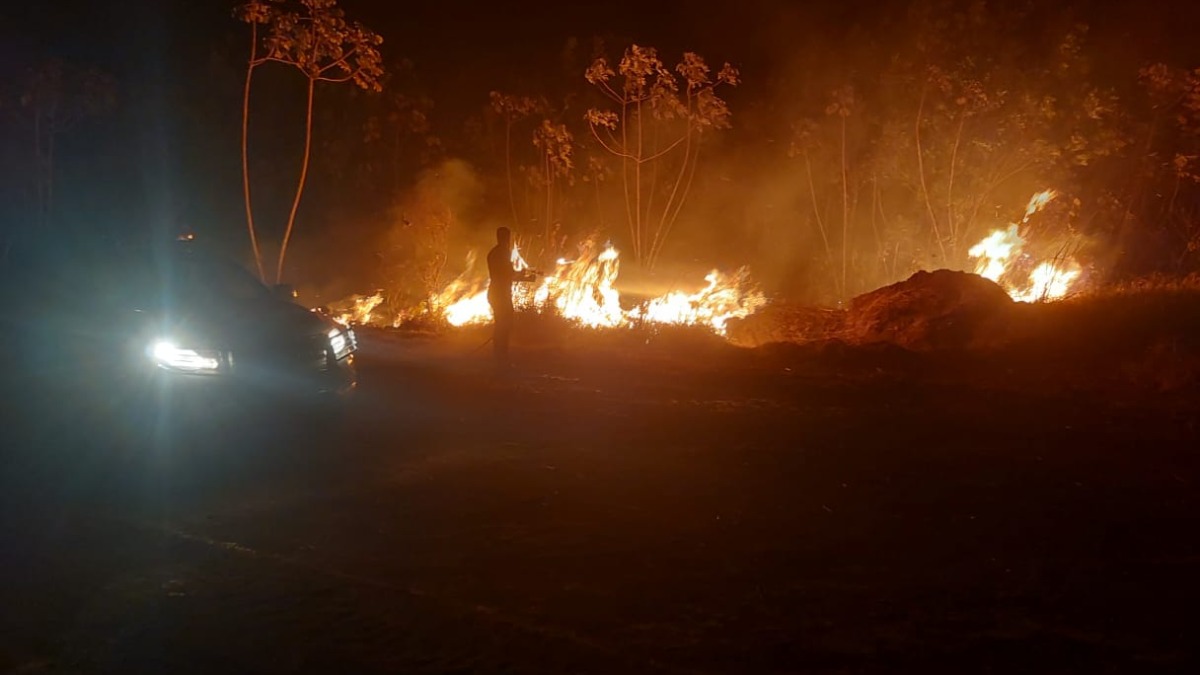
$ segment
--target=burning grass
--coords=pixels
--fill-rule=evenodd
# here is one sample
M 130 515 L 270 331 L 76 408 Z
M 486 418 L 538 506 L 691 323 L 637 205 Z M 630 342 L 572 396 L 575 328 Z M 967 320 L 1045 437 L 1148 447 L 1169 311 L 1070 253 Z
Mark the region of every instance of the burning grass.
M 552 271 L 514 289 L 514 304 L 518 309 L 562 318 L 584 327 L 623 330 L 648 326 L 700 326 L 739 345 L 842 337 L 854 342 L 892 341 L 911 349 L 962 347 L 986 335 L 973 335 L 976 313 L 992 314 L 1005 301 L 1035 302 L 1063 298 L 1082 272 L 1077 262 L 1061 251 L 1048 261 L 1029 254 L 1025 236 L 1029 220 L 1056 197 L 1055 191 L 1047 190 L 1033 195 L 1020 222 L 994 231 L 969 251 L 977 261 L 975 274 L 940 270 L 854 298 L 850 312 L 781 306 L 772 309 L 745 267 L 728 274 L 714 269 L 705 276 L 703 285 L 693 290 L 675 289 L 633 301 L 618 291 L 620 255 L 612 245 L 583 241 L 573 258 L 557 260 Z M 446 326 L 485 324 L 491 321 L 486 279 L 476 267 L 477 256 L 473 251 L 462 274 L 414 308 L 393 306 L 386 292 L 350 297 L 331 309 L 331 315 L 341 322 L 394 328 L 420 326 L 435 331 Z M 517 271 L 530 270 L 518 247 L 513 247 L 511 263 Z M 929 284 L 913 282 L 925 278 Z
M 610 245 L 599 247 L 586 241 L 574 259 L 558 259 L 552 272 L 538 276 L 535 282 L 517 284 L 513 293 L 514 304 L 518 309 L 562 318 L 581 326 L 591 328 L 629 329 L 649 325 L 674 325 L 701 326 L 719 335 L 725 335 L 727 321 L 750 315 L 766 304 L 766 297 L 751 280 L 749 270 L 744 267 L 728 274 L 714 269 L 705 276 L 703 286 L 694 291 L 675 290 L 634 303 L 625 302 L 616 286 L 620 267 L 619 252 Z M 388 307 L 384 291 L 365 296 L 354 296 L 328 309 L 330 314 L 343 323 L 399 327 L 413 321 L 442 322 L 455 327 L 491 322 L 491 311 L 487 298 L 487 283 L 474 268 L 475 255 L 471 255 L 464 273 L 415 309 Z M 511 258 L 515 270 L 523 271 L 531 269 L 515 246 Z
M 1001 285 L 1011 298 L 1020 302 L 1033 302 L 1062 299 L 1072 291 L 1083 270 L 1072 254 L 1078 243 L 1067 241 L 1047 259 L 1030 256 L 1026 239 L 1030 219 L 1058 196 L 1055 190 L 1045 190 L 1031 197 L 1021 222 L 993 231 L 969 250 L 968 255 L 976 261 L 975 273 Z
M 775 303 L 746 318 L 730 322 L 725 338 L 702 326 L 646 323 L 617 330 L 590 328 L 552 314 L 518 311 L 512 347 L 519 367 L 535 370 L 573 361 L 636 360 L 708 367 L 728 366 L 745 373 L 758 368 L 803 377 L 886 380 L 902 383 L 930 382 L 1014 392 L 1102 392 L 1106 396 L 1134 398 L 1167 394 L 1189 398 L 1200 393 L 1200 285 L 1189 282 L 1144 282 L 1073 297 L 1057 303 L 1023 303 L 1011 301 L 992 283 L 966 273 L 944 271 L 920 275 L 915 283 L 879 290 L 845 311 Z M 482 364 L 490 359 L 488 323 L 454 327 L 446 322 L 415 320 L 375 333 L 383 339 L 431 338 Z M 945 291 L 967 285 L 972 292 Z M 951 299 L 931 296 L 934 289 Z
M 780 344 L 803 345 L 800 359 L 852 370 L 859 365 L 919 378 L 939 372 L 950 378 L 1004 379 L 1004 373 L 1070 382 L 1109 382 L 1162 390 L 1193 389 L 1200 380 L 1200 278 L 1147 280 L 1080 293 L 1081 267 L 1066 246 L 1051 250 L 1027 242 L 1030 220 L 1057 196 L 1049 189 L 1033 195 L 1020 221 L 992 231 L 970 250 L 976 273 L 947 270 L 919 272 L 906 280 L 853 298 L 847 310 L 799 306 L 766 299 L 744 268 L 728 274 L 713 269 L 701 286 L 640 298 L 623 297 L 618 290 L 620 256 L 612 246 L 584 242 L 573 259 L 559 259 L 551 272 L 513 290 L 518 313 L 515 345 L 529 350 L 602 353 L 607 350 L 679 351 L 694 355 L 741 347 L 774 353 Z M 465 272 L 417 307 L 397 307 L 386 292 L 351 297 L 329 310 L 332 316 L 345 323 L 397 329 L 406 334 L 438 335 L 478 351 L 489 339 L 491 314 L 486 297 L 487 283 L 469 257 Z M 512 262 L 518 271 L 530 268 L 514 247 Z

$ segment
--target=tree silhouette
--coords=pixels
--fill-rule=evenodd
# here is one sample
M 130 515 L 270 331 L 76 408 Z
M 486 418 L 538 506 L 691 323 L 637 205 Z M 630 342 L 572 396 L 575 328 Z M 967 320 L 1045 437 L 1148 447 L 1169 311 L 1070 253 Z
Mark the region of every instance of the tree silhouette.
M 240 18 L 251 25 L 254 42 L 248 67 L 247 84 L 247 98 L 251 73 L 256 66 L 268 62 L 276 62 L 296 68 L 307 80 L 304 148 L 299 178 L 280 248 L 276 272 L 276 282 L 281 281 L 287 252 L 308 173 L 311 155 L 312 139 L 313 104 L 317 82 L 338 83 L 351 83 L 365 90 L 381 92 L 382 60 L 378 47 L 382 42 L 382 37 L 360 24 L 347 22 L 336 0 L 300 0 L 296 8 L 281 0 L 256 0 L 244 6 Z M 265 32 L 258 45 L 260 24 Z M 247 188 L 247 209 L 249 214 L 249 192 Z M 258 57 L 260 47 L 265 56 Z M 244 126 L 248 111 L 244 109 Z
M 504 123 L 505 134 L 504 139 L 505 175 L 512 218 L 512 227 L 519 232 L 520 226 L 513 189 L 511 143 L 512 131 L 516 123 L 538 111 L 541 107 L 535 99 L 525 96 L 506 94 L 493 90 L 490 94 L 490 105 L 493 112 L 500 116 Z
M 586 71 L 585 78 L 615 105 L 615 109 L 590 108 L 585 116 L 593 137 L 608 152 L 620 158 L 627 217 L 635 260 L 651 268 L 655 264 L 687 198 L 694 175 L 704 133 L 730 127 L 730 112 L 724 100 L 717 95 L 717 88 L 722 85 L 735 86 L 740 82 L 738 70 L 726 62 L 713 80 L 708 66 L 698 54 L 687 52 L 671 72 L 654 49 L 633 44 L 629 47 L 614 71 L 605 57 L 597 58 Z M 667 201 L 652 214 L 653 200 L 657 186 L 658 162 L 677 157 L 675 176 L 666 192 Z M 652 167 L 649 186 L 645 184 L 646 166 Z
M 35 195 L 35 224 L 43 228 L 51 223 L 54 204 L 57 144 L 60 137 L 76 128 L 78 124 L 87 118 L 102 114 L 112 109 L 116 100 L 116 83 L 111 76 L 93 68 L 82 68 L 58 59 L 49 59 L 28 69 L 15 94 L 15 100 L 10 103 L 11 113 L 22 123 L 30 137 L 33 163 L 32 175 Z
M 555 124 L 546 118 L 533 134 L 533 145 L 541 152 L 541 180 L 545 193 L 544 239 L 543 244 L 544 251 L 553 257 L 558 247 L 558 242 L 553 241 L 554 209 L 554 190 L 557 179 L 569 177 L 574 167 L 572 156 L 573 150 L 573 136 L 564 124 Z

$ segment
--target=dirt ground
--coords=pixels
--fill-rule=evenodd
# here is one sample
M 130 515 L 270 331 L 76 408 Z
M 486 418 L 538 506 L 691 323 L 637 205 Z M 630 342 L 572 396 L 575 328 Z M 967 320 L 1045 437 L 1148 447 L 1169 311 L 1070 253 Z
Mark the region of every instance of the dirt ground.
M 2 422 L 5 435 L 0 524 L 0 669 L 15 672 L 227 673 L 364 672 L 449 673 L 1195 672 L 1200 662 L 1200 435 L 1196 402 L 1186 397 L 971 384 L 971 379 L 895 377 L 883 369 L 796 368 L 781 352 L 699 344 L 522 346 L 519 331 L 516 369 L 497 374 L 473 334 L 456 340 L 367 334 L 360 360 L 361 388 L 342 410 L 237 408 L 165 413 L 145 401 L 96 401 L 86 388 L 60 390 L 9 377 Z

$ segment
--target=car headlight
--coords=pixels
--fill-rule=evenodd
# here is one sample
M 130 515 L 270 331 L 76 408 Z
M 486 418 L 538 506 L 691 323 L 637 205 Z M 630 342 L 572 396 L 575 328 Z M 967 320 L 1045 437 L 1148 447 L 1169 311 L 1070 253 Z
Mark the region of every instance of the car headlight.
M 215 373 L 220 369 L 221 363 L 220 353 L 215 350 L 191 349 L 179 347 L 171 341 L 161 340 L 152 344 L 148 351 L 149 355 L 159 367 L 191 373 Z
M 334 327 L 330 329 L 327 334 L 329 341 L 330 347 L 334 355 L 335 359 L 339 360 L 347 356 L 355 351 L 357 347 L 357 339 L 353 329 L 349 328 L 342 329 Z

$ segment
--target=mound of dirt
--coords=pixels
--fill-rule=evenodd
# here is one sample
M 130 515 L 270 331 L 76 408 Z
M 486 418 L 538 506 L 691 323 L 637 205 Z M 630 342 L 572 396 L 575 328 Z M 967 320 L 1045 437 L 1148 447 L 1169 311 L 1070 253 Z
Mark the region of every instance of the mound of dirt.
M 914 351 L 973 348 L 995 346 L 1004 340 L 1007 323 L 1015 303 L 1000 286 L 989 280 L 974 274 L 943 269 L 930 272 L 918 272 L 906 280 L 856 297 L 851 302 L 844 328 L 844 339 L 853 344 L 891 343 Z

